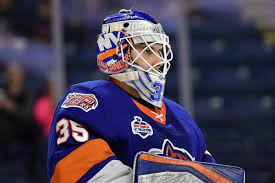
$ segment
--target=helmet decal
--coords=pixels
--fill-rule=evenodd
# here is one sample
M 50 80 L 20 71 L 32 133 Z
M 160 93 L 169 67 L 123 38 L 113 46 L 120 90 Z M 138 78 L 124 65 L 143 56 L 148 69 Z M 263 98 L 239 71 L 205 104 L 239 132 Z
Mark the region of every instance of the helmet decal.
M 154 89 L 154 93 L 149 94 L 151 95 L 151 100 L 154 101 L 160 101 L 161 97 L 161 93 L 163 90 L 164 85 L 163 87 L 162 83 L 159 82 L 155 82 L 151 85 L 154 85 L 152 86 Z
M 125 33 L 116 31 L 114 32 L 104 34 L 100 34 L 97 41 L 97 64 L 101 71 L 107 74 L 114 74 L 122 72 L 126 69 L 128 68 L 128 64 L 125 62 L 128 62 L 130 58 L 130 52 L 128 43 L 125 41 L 120 41 L 120 38 L 125 36 L 127 34 Z M 123 52 L 124 59 L 122 59 L 122 54 Z

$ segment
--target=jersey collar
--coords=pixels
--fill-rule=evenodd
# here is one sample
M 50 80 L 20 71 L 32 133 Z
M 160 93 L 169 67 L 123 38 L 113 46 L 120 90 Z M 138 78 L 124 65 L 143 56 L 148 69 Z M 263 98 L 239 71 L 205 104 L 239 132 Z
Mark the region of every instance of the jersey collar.
M 162 125 L 166 125 L 166 107 L 164 102 L 162 102 L 162 106 L 159 110 L 159 108 L 150 108 L 140 103 L 134 99 L 132 98 L 133 101 L 136 106 L 144 113 L 155 121 L 161 123 Z

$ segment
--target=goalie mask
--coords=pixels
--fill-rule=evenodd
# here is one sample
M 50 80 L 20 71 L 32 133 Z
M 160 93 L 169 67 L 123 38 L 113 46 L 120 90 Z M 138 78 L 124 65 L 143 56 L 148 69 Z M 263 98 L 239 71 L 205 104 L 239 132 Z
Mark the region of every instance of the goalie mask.
M 102 27 L 102 33 L 98 36 L 97 43 L 97 64 L 101 71 L 113 78 L 125 83 L 137 90 L 143 100 L 155 106 L 160 107 L 162 106 L 162 101 L 165 85 L 165 78 L 170 66 L 170 62 L 173 58 L 173 54 L 169 42 L 169 37 L 164 32 L 161 25 L 154 20 L 154 18 L 147 14 L 142 12 L 129 10 L 122 10 L 117 14 L 111 15 L 105 18 Z

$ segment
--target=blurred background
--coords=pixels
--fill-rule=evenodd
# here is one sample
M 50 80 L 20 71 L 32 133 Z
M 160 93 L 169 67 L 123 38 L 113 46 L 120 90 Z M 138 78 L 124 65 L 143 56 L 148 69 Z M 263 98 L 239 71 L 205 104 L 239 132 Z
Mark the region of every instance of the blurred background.
M 175 55 L 167 80 L 165 95 L 183 104 L 192 114 L 204 133 L 209 150 L 213 155 L 218 163 L 239 166 L 246 170 L 246 183 L 275 183 L 275 132 L 275 48 L 275 2 L 271 0 L 190 0 L 183 1 L 177 0 L 81 0 L 77 1 L 73 0 L 50 1 L 46 0 L 0 0 L 0 121 L 1 125 L 0 142 L 1 147 L 0 156 L 0 182 L 19 183 L 25 183 L 46 182 L 46 168 L 47 136 L 57 99 L 69 85 L 84 81 L 98 79 L 102 77 L 97 69 L 96 62 L 96 41 L 97 35 L 100 31 L 102 21 L 107 15 L 118 12 L 122 8 L 141 10 L 149 13 L 155 17 L 163 26 L 170 39 Z

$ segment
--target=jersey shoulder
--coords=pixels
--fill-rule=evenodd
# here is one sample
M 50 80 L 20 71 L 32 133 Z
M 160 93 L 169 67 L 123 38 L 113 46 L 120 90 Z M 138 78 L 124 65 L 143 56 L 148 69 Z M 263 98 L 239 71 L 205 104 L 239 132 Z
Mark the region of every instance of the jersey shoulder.
M 70 91 L 81 92 L 85 93 L 90 92 L 96 90 L 102 90 L 109 87 L 113 85 L 113 83 L 107 80 L 96 80 L 92 81 L 88 81 L 75 84 L 70 86 L 68 90 L 70 93 Z
M 170 108 L 168 109 L 171 110 L 172 114 L 173 112 L 175 116 L 176 114 L 176 117 L 178 117 L 182 119 L 186 122 L 191 124 L 195 124 L 194 120 L 193 119 L 187 110 L 182 106 L 176 102 L 170 99 L 166 98 L 164 98 L 164 103 L 166 104 L 166 108 Z
M 76 92 L 81 93 L 87 93 L 96 95 L 99 98 L 101 98 L 101 100 L 109 98 L 113 98 L 118 95 L 122 95 L 120 94 L 125 92 L 121 90 L 121 89 L 112 82 L 107 80 L 95 80 L 93 81 L 89 81 L 80 83 L 70 86 L 67 92 L 68 93 Z
M 114 84 L 112 82 L 103 80 L 97 80 L 93 81 L 90 81 L 76 84 L 69 87 L 67 91 L 64 95 L 59 102 L 54 115 L 53 122 L 54 123 L 64 118 L 72 120 L 79 122 L 83 125 L 87 124 L 87 123 L 91 125 L 93 121 L 100 121 L 104 120 L 104 106 L 106 102 L 105 98 L 116 92 L 110 92 L 111 90 L 115 90 Z
M 185 128 L 192 128 L 199 138 L 203 137 L 202 136 L 202 132 L 200 128 L 199 128 L 197 124 L 194 120 L 192 116 L 190 114 L 186 109 L 176 102 L 172 100 L 165 98 L 164 97 L 164 101 L 166 105 L 167 110 L 170 110 L 173 114 L 181 123 Z

